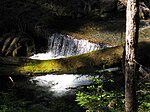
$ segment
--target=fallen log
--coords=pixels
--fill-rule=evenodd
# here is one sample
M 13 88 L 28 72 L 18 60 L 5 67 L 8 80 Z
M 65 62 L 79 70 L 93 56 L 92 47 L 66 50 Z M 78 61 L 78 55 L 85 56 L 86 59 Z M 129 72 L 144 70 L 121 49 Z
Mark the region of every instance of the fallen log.
M 59 74 L 66 73 L 89 73 L 93 72 L 98 69 L 100 70 L 101 69 L 112 67 L 120 66 L 121 67 L 123 52 L 123 47 L 119 46 L 118 47 L 108 48 L 101 50 L 95 51 L 88 53 L 80 55 L 73 56 L 65 58 L 49 60 L 35 60 L 27 58 L 19 57 L 0 57 L 0 75 L 9 75 L 7 76 L 16 75 L 24 75 L 28 76 L 33 75 L 41 75 L 51 73 L 55 73 Z M 142 64 L 149 65 L 150 61 L 150 52 L 149 54 L 150 46 L 150 41 L 146 41 L 148 42 L 143 42 L 139 44 L 139 57 L 137 61 L 141 63 Z
M 0 57 L 0 64 L 1 62 L 0 70 L 0 74 L 3 75 L 35 75 L 51 73 L 86 73 L 94 71 L 94 70 L 99 68 L 109 67 L 116 64 L 121 61 L 121 60 L 123 49 L 122 47 L 116 47 L 112 48 L 108 48 L 103 50 L 96 51 L 93 51 L 93 52 L 75 56 L 65 58 L 49 60 L 35 60 L 27 58 L 11 57 Z

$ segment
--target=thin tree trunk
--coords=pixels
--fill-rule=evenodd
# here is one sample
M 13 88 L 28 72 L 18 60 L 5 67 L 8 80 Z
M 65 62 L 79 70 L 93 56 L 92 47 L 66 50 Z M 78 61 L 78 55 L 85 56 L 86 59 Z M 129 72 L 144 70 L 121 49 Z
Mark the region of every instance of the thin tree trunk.
M 138 20 L 139 16 L 139 12 L 138 7 L 139 7 L 138 0 L 128 0 L 127 5 L 126 26 L 126 46 L 125 51 L 126 49 L 125 60 L 125 111 L 128 112 L 136 112 L 137 110 L 136 92 L 137 75 L 136 72 L 136 64 L 135 62 L 137 54 L 138 36 L 138 28 L 139 28 L 138 24 L 139 24 Z

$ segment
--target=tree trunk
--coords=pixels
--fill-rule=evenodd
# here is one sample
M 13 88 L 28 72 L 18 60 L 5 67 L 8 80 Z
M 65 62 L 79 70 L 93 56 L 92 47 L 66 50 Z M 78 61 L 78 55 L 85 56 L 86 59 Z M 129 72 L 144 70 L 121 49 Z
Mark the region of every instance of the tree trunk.
M 125 111 L 128 112 L 136 112 L 137 110 L 136 92 L 137 75 L 136 72 L 136 65 L 135 61 L 137 57 L 137 53 L 138 37 L 138 31 L 139 25 L 138 27 L 139 21 L 139 8 L 138 10 L 139 5 L 138 0 L 128 0 L 127 5 L 126 26 L 126 46 L 125 51 L 126 49 L 125 56 Z

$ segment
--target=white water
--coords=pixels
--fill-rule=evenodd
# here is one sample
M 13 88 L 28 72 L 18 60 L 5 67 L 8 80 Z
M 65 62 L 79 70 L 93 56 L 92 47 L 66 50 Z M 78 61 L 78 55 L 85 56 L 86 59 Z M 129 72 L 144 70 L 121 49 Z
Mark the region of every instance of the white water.
M 96 50 L 102 49 L 107 47 L 111 47 L 109 45 L 105 44 L 100 44 L 92 43 L 87 40 L 83 40 L 81 39 L 79 40 L 67 35 L 57 34 L 59 33 L 53 33 L 55 34 L 51 34 L 53 35 L 49 37 L 48 42 L 48 49 L 46 53 L 41 53 L 35 54 L 29 58 L 33 59 L 44 60 L 60 58 L 71 56 L 79 54 L 81 54 L 89 52 Z
M 57 75 L 49 74 L 45 76 L 36 76 L 31 78 L 30 81 L 35 84 L 41 87 L 43 87 L 44 91 L 53 92 L 54 97 L 55 96 L 59 96 L 74 94 L 74 93 L 77 88 L 78 87 L 82 85 L 88 85 L 92 83 L 91 78 L 93 78 L 93 76 L 85 75 L 73 74 L 69 74 Z
M 56 96 L 60 96 L 74 94 L 78 87 L 82 85 L 91 85 L 89 84 L 93 83 L 92 79 L 100 76 L 96 75 L 98 76 L 85 75 L 77 74 L 68 74 L 56 75 L 52 74 L 48 74 L 44 76 L 35 76 L 30 79 L 30 81 L 34 84 L 35 84 L 43 88 L 43 90 L 49 92 L 53 92 L 53 95 Z M 117 71 L 120 69 L 117 67 L 113 68 L 111 68 L 98 71 L 100 72 L 108 72 Z M 103 78 L 103 76 L 100 77 Z
M 50 52 L 42 53 L 35 54 L 32 56 L 28 58 L 32 59 L 43 60 L 47 60 L 54 59 L 63 58 L 67 56 L 59 56 L 55 55 L 49 51 Z

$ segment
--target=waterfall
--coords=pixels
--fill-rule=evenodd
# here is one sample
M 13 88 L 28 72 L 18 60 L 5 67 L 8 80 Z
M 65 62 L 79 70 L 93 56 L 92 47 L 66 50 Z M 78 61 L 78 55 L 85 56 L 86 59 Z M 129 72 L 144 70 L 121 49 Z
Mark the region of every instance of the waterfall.
M 55 33 L 51 35 L 48 39 L 48 51 L 45 53 L 36 54 L 30 57 L 30 58 L 35 59 L 42 59 L 42 60 L 58 58 L 62 57 L 66 57 L 76 55 L 85 53 L 90 52 L 96 50 L 102 49 L 108 47 L 110 47 L 106 44 L 98 44 L 90 42 L 87 40 L 80 39 L 76 39 L 71 36 L 67 35 L 63 35 L 58 33 Z
M 92 43 L 87 40 L 83 40 L 81 39 L 82 40 L 75 39 L 72 37 L 68 35 L 65 35 L 67 36 L 61 34 L 55 33 L 53 35 L 49 37 L 49 41 L 48 43 L 50 53 L 51 51 L 54 55 L 59 56 L 70 56 L 74 55 L 81 54 L 89 52 L 107 47 L 107 45 L 105 44 L 100 44 Z

